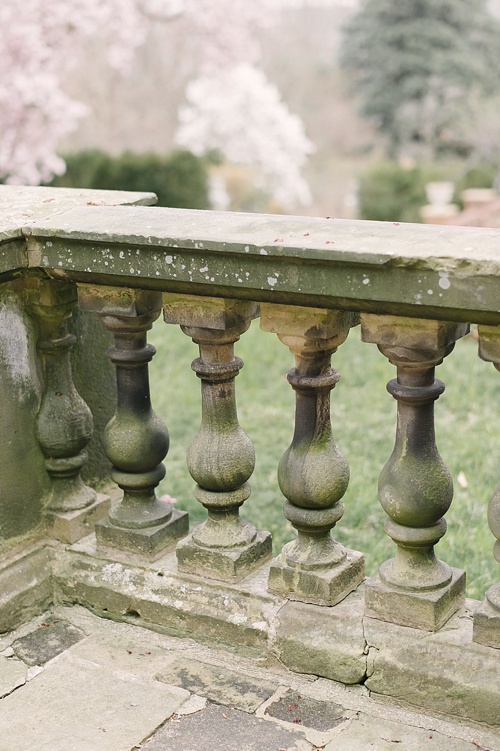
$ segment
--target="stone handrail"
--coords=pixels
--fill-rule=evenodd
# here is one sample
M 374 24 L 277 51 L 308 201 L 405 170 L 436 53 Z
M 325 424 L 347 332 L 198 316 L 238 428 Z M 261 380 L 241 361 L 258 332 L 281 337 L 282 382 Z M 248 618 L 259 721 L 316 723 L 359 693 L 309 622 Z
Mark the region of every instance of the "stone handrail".
M 465 603 L 465 573 L 437 559 L 433 548 L 447 530 L 444 516 L 453 498 L 452 479 L 437 450 L 434 433 L 434 403 L 444 389 L 434 371 L 473 323 L 479 325 L 480 355 L 500 369 L 500 230 L 195 211 L 113 205 L 121 201 L 105 195 L 23 219 L 21 211 L 0 225 L 0 277 L 7 285 L 21 279 L 31 315 L 38 323 L 38 345 L 44 377 L 36 428 L 50 485 L 44 516 L 50 536 L 73 544 L 95 527 L 98 554 L 119 561 L 130 558 L 149 565 L 175 550 L 177 571 L 186 575 L 235 585 L 263 568 L 271 557 L 271 535 L 242 520 L 239 511 L 249 494 L 248 481 L 254 468 L 254 449 L 237 420 L 234 382 L 242 364 L 232 347 L 259 314 L 262 329 L 276 334 L 295 356 L 295 367 L 286 375 L 296 397 L 295 434 L 279 465 L 278 481 L 285 500 L 284 513 L 298 534 L 269 565 L 266 587 L 272 597 L 333 609 L 364 583 L 364 613 L 373 619 L 425 631 L 439 631 Z M 395 558 L 382 564 L 376 576 L 365 581 L 363 554 L 336 543 L 331 533 L 343 514 L 342 498 L 349 482 L 349 465 L 332 437 L 329 394 L 338 379 L 330 358 L 358 322 L 363 341 L 375 343 L 397 370 L 388 387 L 398 406 L 396 443 L 379 479 L 379 497 L 387 516 L 385 529 L 395 544 Z M 200 356 L 192 363 L 202 389 L 202 425 L 188 452 L 188 468 L 196 484 L 195 495 L 207 510 L 207 520 L 190 532 L 186 514 L 157 499 L 154 490 L 164 475 L 163 460 L 168 450 L 168 432 L 152 408 L 147 366 L 156 351 L 147 342 L 147 331 L 162 311 L 166 322 L 177 325 L 199 345 Z M 117 407 L 104 433 L 104 449 L 112 467 L 112 478 L 124 493 L 117 505 L 96 494 L 81 480 L 91 428 L 91 413 L 74 387 L 69 353 L 76 339 L 67 327 L 78 299 L 81 310 L 97 314 L 115 341 L 107 352 L 116 369 Z M 500 583 L 494 583 L 475 612 L 473 640 L 487 648 L 500 649 Z M 489 503 L 488 522 L 497 542 L 494 554 L 500 563 L 500 497 L 497 492 Z

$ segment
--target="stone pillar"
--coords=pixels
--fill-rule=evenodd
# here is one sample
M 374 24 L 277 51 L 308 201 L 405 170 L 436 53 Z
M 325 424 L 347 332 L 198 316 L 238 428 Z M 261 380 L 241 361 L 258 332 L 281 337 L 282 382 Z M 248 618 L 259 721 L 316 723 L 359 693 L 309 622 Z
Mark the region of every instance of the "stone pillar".
M 201 381 L 202 399 L 202 418 L 200 430 L 193 440 L 188 451 L 188 468 L 196 484 L 195 497 L 208 511 L 207 520 L 195 528 L 191 535 L 177 545 L 178 570 L 220 580 L 237 582 L 270 558 L 272 550 L 270 532 L 259 530 L 239 517 L 239 508 L 250 495 L 248 480 L 254 470 L 255 458 L 253 444 L 238 424 L 234 380 L 243 365 L 241 359 L 234 357 L 234 344 L 248 328 L 252 319 L 258 315 L 258 306 L 254 303 L 193 296 L 165 294 L 164 315 L 166 323 L 179 323 L 182 329 L 199 347 L 200 357 L 193 361 L 192 367 Z
M 474 613 L 473 620 L 473 640 L 484 645 L 500 649 L 500 581 L 491 586 L 487 592 L 484 600 Z M 500 372 L 500 327 L 479 326 L 478 330 L 479 338 L 479 356 L 484 360 L 493 363 L 495 368 Z M 500 485 L 492 495 L 488 507 L 488 522 L 492 533 L 496 540 L 493 549 L 493 555 L 500 564 Z
M 40 354 L 44 385 L 44 390 L 36 421 L 37 437 L 45 457 L 45 464 L 52 481 L 50 497 L 44 511 L 48 533 L 53 537 L 67 543 L 72 543 L 93 531 L 95 523 L 107 514 L 110 504 L 109 496 L 97 495 L 93 489 L 84 484 L 80 472 L 87 460 L 86 447 L 92 435 L 93 421 L 90 410 L 75 388 L 73 381 L 70 354 L 76 338 L 68 332 L 67 323 L 77 305 L 77 293 L 75 285 L 66 282 L 45 280 L 33 284 L 29 291 L 30 309 L 39 324 L 38 350 Z
M 108 355 L 116 367 L 117 389 L 117 405 L 115 414 L 105 429 L 104 442 L 106 454 L 113 466 L 111 476 L 124 493 L 120 503 L 110 511 L 108 518 L 96 525 L 97 546 L 136 554 L 154 560 L 174 546 L 178 539 L 188 532 L 188 514 L 172 508 L 170 504 L 157 500 L 155 489 L 166 473 L 162 461 L 168 452 L 169 438 L 165 425 L 152 410 L 149 387 L 148 364 L 156 352 L 155 348 L 147 342 L 147 332 L 161 312 L 161 293 L 136 290 L 82 286 L 79 291 L 80 306 L 85 310 L 98 313 L 104 324 L 114 336 L 114 346 L 109 348 Z
M 446 532 L 445 514 L 451 504 L 453 493 L 452 479 L 436 448 L 434 425 L 434 401 L 444 392 L 444 384 L 434 378 L 435 368 L 453 350 L 456 340 L 467 333 L 468 325 L 427 320 L 361 314 L 362 341 L 376 343 L 381 352 L 397 367 L 397 378 L 390 381 L 387 387 L 398 403 L 396 439 L 393 452 L 382 471 L 379 482 L 379 499 L 387 515 L 385 530 L 397 545 L 395 558 L 382 564 L 377 575 L 366 583 L 365 598 L 367 615 L 403 625 L 433 631 L 438 630 L 464 602 L 465 572 L 452 568 L 435 557 L 434 546 Z
M 331 538 L 330 532 L 343 515 L 344 508 L 341 500 L 348 486 L 349 478 L 348 463 L 333 439 L 330 418 L 330 392 L 339 379 L 339 374 L 330 367 L 331 356 L 348 335 L 350 327 L 357 322 L 351 313 L 282 305 L 264 304 L 261 308 L 261 329 L 276 334 L 295 356 L 295 367 L 286 375 L 296 395 L 295 431 L 292 442 L 279 463 L 278 483 L 285 498 L 284 515 L 298 531 L 297 539 L 285 545 L 281 555 L 271 563 L 268 587 L 270 591 L 294 600 L 331 606 L 343 599 L 364 580 L 364 559 L 361 553 L 347 549 Z

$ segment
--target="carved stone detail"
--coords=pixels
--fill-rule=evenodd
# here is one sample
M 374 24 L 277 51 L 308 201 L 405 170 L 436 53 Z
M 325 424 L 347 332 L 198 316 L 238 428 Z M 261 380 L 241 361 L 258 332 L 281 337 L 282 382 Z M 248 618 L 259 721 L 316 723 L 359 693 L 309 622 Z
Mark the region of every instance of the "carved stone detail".
M 192 367 L 201 381 L 202 401 L 202 417 L 200 429 L 188 449 L 188 468 L 196 484 L 195 497 L 207 510 L 207 519 L 193 530 L 192 534 L 177 545 L 177 557 L 179 570 L 225 581 L 238 581 L 271 557 L 271 535 L 240 518 L 239 508 L 250 495 L 249 479 L 254 469 L 255 457 L 253 445 L 238 423 L 235 394 L 235 379 L 243 365 L 242 359 L 234 357 L 234 344 L 247 329 L 258 311 L 256 304 L 193 297 L 180 295 L 165 295 L 165 320 L 169 323 L 180 323 L 182 329 L 199 347 L 200 357 L 194 360 Z
M 155 348 L 147 342 L 147 332 L 161 312 L 161 294 L 131 290 L 95 290 L 83 288 L 80 293 L 80 303 L 83 308 L 99 313 L 104 324 L 114 336 L 114 346 L 109 348 L 108 355 L 116 367 L 117 389 L 117 403 L 116 412 L 105 429 L 104 442 L 106 454 L 113 466 L 111 477 L 123 491 L 122 501 L 111 510 L 107 519 L 96 526 L 97 541 L 99 546 L 133 553 L 153 559 L 166 552 L 189 530 L 187 513 L 172 509 L 170 504 L 157 500 L 155 488 L 165 475 L 165 468 L 162 462 L 169 448 L 168 429 L 152 409 L 149 386 L 148 364 L 156 352 Z
M 347 461 L 333 439 L 330 418 L 330 393 L 340 376 L 330 365 L 331 356 L 347 336 L 350 328 L 356 321 L 350 313 L 267 304 L 262 306 L 261 327 L 276 334 L 295 356 L 295 366 L 286 376 L 296 395 L 295 429 L 292 443 L 281 459 L 278 470 L 279 486 L 285 498 L 284 514 L 298 532 L 297 539 L 285 545 L 280 556 L 271 563 L 268 587 L 271 592 L 305 602 L 334 605 L 350 593 L 364 579 L 364 560 L 362 554 L 347 549 L 331 537 L 331 530 L 342 517 L 344 509 L 341 499 L 347 490 L 349 479 L 349 469 Z
M 437 450 L 434 428 L 434 401 L 444 392 L 444 384 L 434 378 L 435 368 L 454 347 L 456 339 L 467 333 L 467 325 L 363 314 L 361 318 L 363 341 L 376 343 L 381 352 L 397 367 L 397 378 L 389 382 L 387 389 L 399 403 L 395 444 L 392 454 L 382 471 L 379 482 L 379 496 L 381 504 L 387 514 L 385 530 L 397 545 L 395 558 L 382 564 L 376 577 L 366 582 L 365 595 L 367 614 L 385 620 L 417 628 L 438 630 L 464 602 L 465 572 L 451 568 L 435 557 L 434 546 L 446 532 L 445 514 L 452 502 L 453 488 L 451 476 Z
M 73 382 L 70 354 L 76 338 L 68 332 L 67 321 L 72 315 L 77 303 L 76 287 L 65 282 L 46 280 L 35 284 L 30 293 L 31 309 L 38 322 L 40 331 L 38 346 L 41 358 L 44 386 L 42 398 L 36 421 L 38 439 L 45 457 L 45 464 L 52 481 L 51 494 L 44 511 L 49 534 L 62 542 L 72 543 L 93 531 L 95 523 L 108 512 L 110 501 L 108 496 L 99 495 L 82 481 L 80 472 L 87 460 L 86 447 L 92 436 L 93 422 L 91 411 L 77 391 Z
M 473 640 L 484 645 L 500 649 L 500 581 L 491 586 L 487 592 L 484 600 L 474 613 L 473 628 Z M 500 327 L 479 326 L 478 330 L 479 340 L 479 357 L 488 362 L 492 362 L 495 368 L 500 372 Z M 488 505 L 488 523 L 491 531 L 496 540 L 493 547 L 493 555 L 500 564 L 500 485 L 492 495 Z

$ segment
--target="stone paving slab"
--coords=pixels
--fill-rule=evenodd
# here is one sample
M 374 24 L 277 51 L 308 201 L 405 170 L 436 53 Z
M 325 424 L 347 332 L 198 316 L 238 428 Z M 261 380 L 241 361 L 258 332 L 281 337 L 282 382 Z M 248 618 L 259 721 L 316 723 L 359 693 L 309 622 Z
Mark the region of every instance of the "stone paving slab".
M 364 685 L 349 687 L 324 679 L 292 673 L 276 662 L 238 656 L 195 643 L 188 638 L 181 639 L 149 631 L 134 625 L 102 620 L 82 608 L 57 607 L 52 617 L 71 624 L 87 636 L 42 666 L 28 668 L 16 657 L 12 645 L 20 638 L 34 632 L 51 617 L 48 613 L 11 634 L 0 636 L 0 685 L 6 669 L 11 670 L 9 694 L 0 701 L 0 751 L 190 751 L 389 751 L 500 751 L 500 737 L 481 727 L 453 723 L 396 707 L 391 699 L 373 701 Z M 235 696 L 244 699 L 244 686 L 249 685 L 252 703 L 243 711 L 234 708 Z M 202 689 L 207 693 L 219 691 L 218 705 L 192 692 Z M 160 674 L 169 684 L 155 679 Z M 234 675 L 235 685 L 229 683 Z
M 3 699 L 0 708 L 0 751 L 128 751 L 157 729 L 159 725 L 174 713 L 189 696 L 188 691 L 149 680 L 140 680 L 72 656 L 68 650 L 57 658 L 29 683 Z
M 208 698 L 213 702 L 244 711 L 252 713 L 266 700 L 270 698 L 276 691 L 276 684 L 269 682 L 247 677 L 238 672 L 178 656 L 168 667 L 165 671 L 157 675 L 157 679 L 171 685 L 180 686 L 190 691 Z
M 13 657 L 0 656 L 0 699 L 9 694 L 17 688 L 25 683 L 27 671 L 26 665 L 21 661 Z
M 139 747 L 145 751 L 219 751 L 313 751 L 313 746 L 297 734 L 274 723 L 261 719 L 242 711 L 212 704 L 208 704 L 205 709 L 197 713 L 170 721 L 147 743 Z
M 83 638 L 85 633 L 66 621 L 51 617 L 39 624 L 36 630 L 16 640 L 12 645 L 13 652 L 26 664 L 31 666 L 43 665 Z

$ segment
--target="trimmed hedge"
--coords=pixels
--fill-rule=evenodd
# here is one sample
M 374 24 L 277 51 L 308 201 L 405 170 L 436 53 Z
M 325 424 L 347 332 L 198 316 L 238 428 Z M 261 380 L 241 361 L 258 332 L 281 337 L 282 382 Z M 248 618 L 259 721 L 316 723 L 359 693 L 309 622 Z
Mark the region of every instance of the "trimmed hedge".
M 176 151 L 167 156 L 161 156 L 151 152 L 139 154 L 128 151 L 117 157 L 113 157 L 99 150 L 87 150 L 64 157 L 67 166 L 65 175 L 55 178 L 50 184 L 57 187 L 67 187 L 155 192 L 158 197 L 158 205 L 178 208 L 209 209 L 208 174 L 206 161 L 187 151 Z

